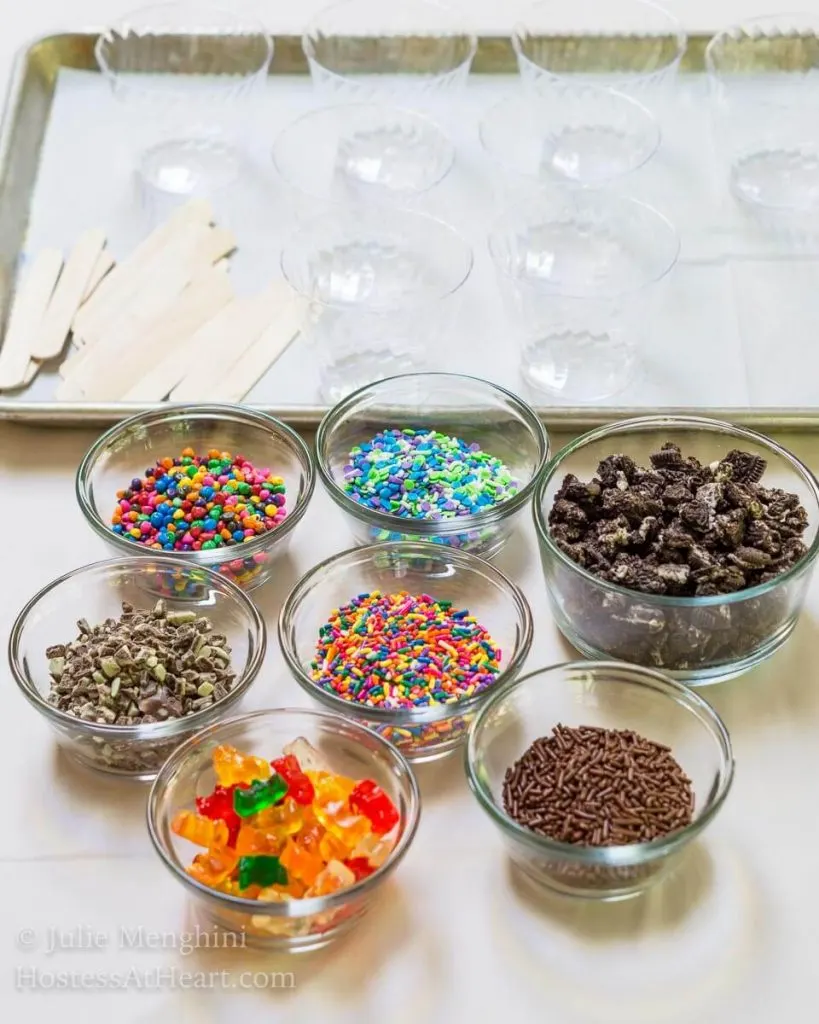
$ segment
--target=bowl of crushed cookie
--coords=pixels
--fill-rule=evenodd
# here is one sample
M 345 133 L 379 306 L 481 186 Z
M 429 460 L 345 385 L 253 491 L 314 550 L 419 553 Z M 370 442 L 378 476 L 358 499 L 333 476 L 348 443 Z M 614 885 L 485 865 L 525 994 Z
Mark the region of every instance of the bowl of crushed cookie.
M 773 440 L 749 429 L 706 418 L 651 416 L 619 422 L 588 432 L 562 449 L 546 467 L 534 498 L 534 514 L 545 580 L 554 617 L 564 635 L 582 654 L 594 659 L 615 659 L 658 669 L 692 685 L 715 683 L 741 674 L 774 654 L 788 639 L 799 617 L 819 550 L 819 481 L 797 457 Z

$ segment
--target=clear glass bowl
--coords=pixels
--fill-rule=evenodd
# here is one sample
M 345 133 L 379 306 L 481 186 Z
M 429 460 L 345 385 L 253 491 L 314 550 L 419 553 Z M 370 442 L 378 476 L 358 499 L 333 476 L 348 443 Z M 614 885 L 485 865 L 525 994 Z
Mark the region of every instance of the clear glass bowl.
M 221 718 L 237 706 L 260 671 L 266 650 L 266 626 L 259 612 L 242 590 L 223 576 L 157 556 L 106 561 L 91 564 L 60 577 L 35 595 L 19 613 L 11 630 L 8 655 L 11 671 L 26 700 L 47 720 L 64 750 L 82 765 L 114 775 L 141 780 L 153 779 L 166 758 L 191 735 Z M 182 718 L 131 726 L 117 726 L 85 721 L 51 706 L 47 700 L 52 685 L 46 649 L 52 645 L 71 642 L 78 636 L 77 620 L 84 617 L 92 626 L 121 614 L 123 600 L 138 608 L 152 608 L 161 596 L 170 610 L 196 611 L 213 622 L 215 631 L 226 636 L 237 681 L 227 697 L 208 708 Z M 197 601 L 166 596 L 178 581 L 196 573 Z
M 315 215 L 316 201 L 327 203 L 350 202 L 376 203 L 397 206 L 409 204 L 439 183 L 448 173 L 454 161 L 454 146 L 446 134 L 431 120 L 412 111 L 381 104 L 352 103 L 312 111 L 301 116 L 281 131 L 273 146 L 272 157 L 274 166 L 279 175 L 300 201 L 300 206 Z
M 304 226 L 285 244 L 281 258 L 283 276 L 308 305 L 302 335 L 312 347 L 319 366 L 321 388 L 324 398 L 333 403 L 375 379 L 426 367 L 437 346 L 445 343 L 458 307 L 457 302 L 473 267 L 472 247 L 455 229 L 441 221 L 419 213 L 354 204 L 334 211 L 332 216 L 319 216 Z
M 724 724 L 711 705 L 693 691 L 655 671 L 625 664 L 605 662 L 578 662 L 538 669 L 495 691 L 480 710 L 470 730 L 465 750 L 466 774 L 477 801 L 498 828 L 511 860 L 537 884 L 574 896 L 612 901 L 637 895 L 672 869 L 687 845 L 699 836 L 720 810 L 732 785 L 734 763 L 730 739 Z M 504 810 L 502 793 L 505 773 L 536 739 L 546 736 L 559 724 L 572 728 L 584 726 L 633 731 L 654 742 L 667 745 L 692 783 L 695 800 L 693 823 L 668 836 L 645 843 L 604 847 L 581 846 L 548 839 L 516 823 Z
M 416 109 L 439 96 L 462 88 L 466 82 L 477 47 L 476 35 L 465 32 L 459 11 L 430 0 L 396 0 L 380 5 L 375 23 L 371 0 L 343 0 L 316 14 L 301 39 L 315 89 L 334 101 L 361 100 L 391 96 L 403 105 Z
M 260 22 L 225 8 L 185 0 L 148 6 L 128 13 L 100 34 L 94 49 L 99 68 L 132 121 L 132 130 L 143 138 L 136 170 L 146 197 L 209 195 L 233 182 L 240 172 L 240 162 L 231 133 L 235 125 L 237 104 L 266 77 L 273 55 L 274 43 Z
M 643 166 L 657 151 L 660 141 L 660 127 L 647 109 L 635 100 L 614 91 L 587 86 L 566 86 L 561 82 L 529 94 L 507 96 L 487 111 L 479 125 L 480 142 L 504 185 L 519 188 L 556 180 L 581 185 L 601 185 L 615 180 Z
M 240 934 L 247 945 L 300 953 L 321 948 L 352 928 L 365 914 L 383 883 L 395 871 L 412 843 L 420 816 L 420 798 L 415 777 L 402 755 L 388 743 L 365 728 L 339 716 L 311 710 L 277 709 L 253 713 L 204 730 L 175 752 L 160 771 L 149 796 L 147 814 L 150 837 L 164 865 L 191 895 L 210 924 Z M 212 792 L 215 781 L 212 765 L 212 749 L 224 743 L 269 760 L 279 756 L 284 746 L 302 736 L 324 756 L 333 770 L 357 779 L 370 778 L 382 787 L 398 808 L 401 818 L 398 841 L 388 860 L 380 869 L 354 886 L 325 897 L 270 903 L 233 896 L 210 889 L 194 880 L 185 871 L 197 849 L 171 832 L 171 824 L 177 811 L 194 808 L 195 798 Z
M 396 542 L 360 548 L 334 555 L 308 572 L 294 587 L 283 606 L 279 621 L 279 643 L 290 671 L 307 694 L 333 711 L 352 717 L 384 737 L 414 762 L 429 761 L 448 755 L 461 744 L 476 710 L 496 687 L 519 673 L 531 647 L 533 628 L 530 606 L 520 589 L 492 565 L 468 553 L 421 544 Z M 479 694 L 456 703 L 409 709 L 369 707 L 344 699 L 314 683 L 310 673 L 320 629 L 332 611 L 349 602 L 355 595 L 378 590 L 385 594 L 406 591 L 413 595 L 428 594 L 438 601 L 451 601 L 456 609 L 467 609 L 485 627 L 502 652 L 501 669 L 497 682 Z
M 492 558 L 504 545 L 535 488 L 535 479 L 548 459 L 549 445 L 547 434 L 534 410 L 514 394 L 489 382 L 460 374 L 424 373 L 397 376 L 369 384 L 336 405 L 323 419 L 316 434 L 317 471 L 332 500 L 344 511 L 358 544 L 399 540 L 430 542 L 463 549 L 485 558 Z M 433 429 L 478 445 L 485 451 L 502 460 L 521 489 L 509 500 L 481 512 L 448 520 L 408 519 L 359 504 L 344 491 L 344 470 L 353 447 L 367 442 L 380 430 L 408 427 Z
M 187 446 L 199 454 L 214 449 L 242 455 L 258 467 L 267 468 L 284 479 L 287 517 L 274 529 L 240 545 L 188 552 L 166 551 L 160 553 L 178 564 L 181 574 L 171 593 L 199 598 L 200 590 L 193 567 L 217 570 L 249 590 L 268 581 L 274 561 L 286 551 L 293 532 L 303 516 L 314 490 L 315 474 L 309 449 L 298 435 L 287 426 L 266 414 L 243 407 L 224 405 L 167 405 L 132 417 L 111 428 L 94 443 L 81 461 L 76 480 L 77 501 L 88 524 L 120 557 L 143 555 L 154 559 L 159 552 L 114 533 L 111 528 L 111 516 L 116 503 L 116 491 L 127 487 L 133 478 L 142 476 L 159 458 L 178 457 Z M 204 592 L 209 585 L 207 574 L 202 576 Z
M 571 402 L 598 402 L 622 392 L 637 374 L 643 349 L 650 339 L 663 292 L 661 285 L 675 266 L 681 249 L 678 233 L 663 214 L 636 199 L 596 191 L 551 185 L 507 205 L 489 232 L 489 248 L 510 326 L 521 347 L 521 372 L 529 386 Z
M 687 37 L 678 19 L 662 7 L 647 0 L 609 0 L 602 5 L 596 0 L 574 0 L 571 4 L 558 6 L 548 0 L 540 0 L 524 12 L 512 34 L 512 42 L 523 84 L 532 88 L 551 83 L 556 77 L 576 78 L 583 77 L 642 99 L 649 107 L 663 99 L 673 85 L 687 45 Z M 585 37 L 593 33 L 593 43 L 587 47 L 577 44 L 576 37 Z
M 625 421 L 591 431 L 559 451 L 540 478 L 534 501 L 534 515 L 547 591 L 556 623 L 568 640 L 588 658 L 612 658 L 660 669 L 691 685 L 715 683 L 743 673 L 773 655 L 786 642 L 799 618 L 819 550 L 819 484 L 809 469 L 779 444 L 753 431 L 723 422 L 693 417 L 656 416 Z M 613 454 L 627 454 L 640 466 L 649 466 L 649 456 L 667 442 L 677 443 L 685 456 L 694 456 L 706 465 L 723 458 L 732 448 L 760 455 L 768 464 L 761 484 L 797 494 L 809 517 L 809 526 L 803 538 L 809 552 L 796 566 L 770 582 L 728 595 L 681 597 L 640 593 L 599 579 L 571 560 L 552 540 L 547 521 L 556 493 L 567 473 L 591 481 L 601 460 Z
M 721 31 L 709 42 L 705 54 L 716 126 L 715 139 L 728 164 L 730 186 L 736 198 L 763 210 L 815 214 L 819 208 L 819 138 L 814 128 L 819 114 L 819 14 L 772 15 L 751 19 Z

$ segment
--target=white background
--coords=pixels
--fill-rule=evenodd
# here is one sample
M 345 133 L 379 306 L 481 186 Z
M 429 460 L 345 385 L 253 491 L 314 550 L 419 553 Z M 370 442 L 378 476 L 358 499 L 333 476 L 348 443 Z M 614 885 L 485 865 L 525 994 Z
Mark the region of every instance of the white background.
M 520 1021 L 565 1024 L 718 1024 L 815 1021 L 819 902 L 816 884 L 817 803 L 815 781 L 819 768 L 819 668 L 816 660 L 819 588 L 814 586 L 807 612 L 789 646 L 767 665 L 708 694 L 729 725 L 737 760 L 736 784 L 721 815 L 675 877 L 637 901 L 609 906 L 546 898 L 533 904 L 513 886 L 497 836 L 468 793 L 458 758 L 419 770 L 425 810 L 417 841 L 374 912 L 351 936 L 324 952 L 295 959 L 229 951 L 182 953 L 119 949 L 120 926 L 174 935 L 192 925 L 189 905 L 154 856 L 143 827 L 145 789 L 95 778 L 59 755 L 44 724 L 18 695 L 8 672 L 4 673 L 2 825 L 0 832 L 0 1005 L 4 1020 L 182 1024 L 264 1019 L 306 1024 Z M 17 609 L 38 587 L 75 566 L 104 556 L 104 547 L 87 531 L 73 502 L 73 471 L 94 434 L 87 431 L 39 431 L 0 423 L 0 535 L 3 539 L 0 635 L 4 640 Z M 295 990 L 184 991 L 169 984 L 161 992 L 19 992 L 15 987 L 17 968 L 39 967 L 42 971 L 148 971 L 159 964 L 191 971 L 227 970 L 237 981 L 243 971 L 294 971 Z M 0 71 L 23 42 L 52 30 L 97 26 L 128 5 L 121 0 L 5 2 L 0 10 Z M 258 596 L 271 629 L 282 598 L 300 573 L 347 542 L 346 528 L 318 491 L 279 579 Z M 530 667 L 568 658 L 549 618 L 529 522 L 501 557 L 500 566 L 520 580 L 535 610 L 536 636 Z M 274 648 L 248 700 L 247 709 L 304 702 Z M 67 931 L 84 926 L 107 937 L 108 950 L 46 956 L 47 929 Z M 688 28 L 707 29 L 747 12 L 739 3 L 677 3 Z M 295 32 L 316 5 L 312 2 L 264 7 L 273 32 Z M 478 30 L 496 31 L 509 25 L 508 7 L 472 0 L 470 19 Z M 819 468 L 819 444 L 791 438 L 787 441 L 814 469 Z

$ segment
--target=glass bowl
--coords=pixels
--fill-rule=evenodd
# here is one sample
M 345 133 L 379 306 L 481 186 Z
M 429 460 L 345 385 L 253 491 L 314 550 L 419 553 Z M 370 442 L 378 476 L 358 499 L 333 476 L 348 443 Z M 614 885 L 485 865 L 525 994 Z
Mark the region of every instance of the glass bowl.
M 187 446 L 199 454 L 214 449 L 242 455 L 258 467 L 267 468 L 284 479 L 287 516 L 276 528 L 240 544 L 207 550 L 162 551 L 162 556 L 172 559 L 184 571 L 170 593 L 200 596 L 196 573 L 189 571 L 195 566 L 218 571 L 249 590 L 268 581 L 274 561 L 286 551 L 293 532 L 305 512 L 314 490 L 315 477 L 311 453 L 298 435 L 287 426 L 268 415 L 241 406 L 209 405 L 168 405 L 133 416 L 110 429 L 94 443 L 81 461 L 76 480 L 77 501 L 89 526 L 120 556 L 156 556 L 158 551 L 114 533 L 110 524 L 118 490 L 127 488 L 133 478 L 142 476 L 159 458 L 178 457 Z M 210 585 L 204 575 L 204 591 Z
M 624 421 L 589 432 L 560 450 L 540 478 L 533 506 L 546 586 L 555 622 L 568 640 L 589 659 L 612 658 L 660 669 L 692 685 L 715 683 L 741 674 L 773 655 L 788 639 L 800 615 L 819 549 L 819 484 L 810 470 L 782 446 L 754 431 L 723 422 L 693 417 L 655 416 Z M 642 467 L 650 466 L 649 456 L 667 442 L 677 443 L 684 456 L 696 456 L 704 466 L 721 459 L 734 448 L 761 456 L 768 464 L 761 484 L 797 494 L 809 517 L 808 529 L 802 538 L 808 552 L 795 566 L 769 582 L 730 594 L 693 597 L 657 595 L 635 591 L 599 579 L 569 558 L 552 539 L 547 520 L 561 482 L 568 473 L 589 482 L 603 457 L 623 453 Z
M 345 512 L 358 544 L 398 540 L 429 542 L 460 548 L 485 558 L 494 557 L 504 545 L 535 487 L 535 479 L 548 458 L 549 444 L 547 434 L 534 410 L 514 394 L 490 382 L 460 374 L 424 373 L 400 375 L 371 383 L 340 402 L 325 415 L 316 434 L 317 471 L 332 500 Z M 502 460 L 521 489 L 505 502 L 477 513 L 447 520 L 409 519 L 358 503 L 344 489 L 345 471 L 352 448 L 371 439 L 379 430 L 410 427 L 433 429 L 478 445 L 485 451 Z
M 730 790 L 734 769 L 731 743 L 724 724 L 711 705 L 693 691 L 658 672 L 621 663 L 579 662 L 538 669 L 493 692 L 478 714 L 470 730 L 465 751 L 466 772 L 470 786 L 481 807 L 499 829 L 511 860 L 536 884 L 573 896 L 611 900 L 634 897 L 669 871 L 690 842 L 699 836 L 720 810 Z M 603 847 L 569 844 L 546 838 L 516 823 L 504 810 L 502 791 L 506 772 L 536 739 L 550 734 L 555 725 L 631 730 L 656 743 L 666 744 L 691 781 L 695 798 L 694 819 L 687 827 L 651 842 Z
M 656 152 L 660 143 L 660 129 L 654 118 L 641 103 L 616 91 L 586 86 L 566 88 L 560 83 L 529 94 L 507 96 L 489 109 L 480 122 L 479 133 L 483 148 L 505 185 L 519 188 L 556 180 L 581 185 L 601 185 L 615 180 L 642 167 Z
M 649 106 L 663 98 L 674 84 L 687 44 L 687 37 L 678 19 L 662 7 L 647 0 L 610 0 L 602 6 L 595 0 L 575 0 L 569 5 L 557 6 L 547 0 L 540 0 L 526 10 L 511 35 L 521 78 L 525 86 L 537 88 L 560 78 L 577 81 L 582 78 L 640 98 Z M 575 37 L 589 36 L 592 31 L 593 45 L 578 46 Z
M 397 373 L 425 368 L 438 346 L 446 343 L 464 287 L 473 269 L 472 246 L 450 224 L 417 212 L 353 204 L 335 209 L 330 216 L 320 215 L 302 226 L 283 247 L 281 262 L 283 276 L 308 306 L 301 334 L 316 354 L 323 396 L 332 403 L 374 380 Z
M 489 563 L 465 552 L 433 547 L 426 544 L 399 542 L 358 548 L 335 555 L 310 570 L 294 587 L 282 608 L 279 620 L 279 641 L 286 662 L 295 679 L 310 696 L 332 710 L 352 717 L 386 738 L 413 762 L 430 761 L 448 755 L 460 745 L 476 710 L 497 685 L 518 675 L 532 643 L 533 627 L 529 604 L 519 588 Z M 332 611 L 349 602 L 355 595 L 377 591 L 386 593 L 406 591 L 414 595 L 428 594 L 438 601 L 451 601 L 457 609 L 467 609 L 483 625 L 502 652 L 501 669 L 496 682 L 484 691 L 454 703 L 408 709 L 361 705 L 317 686 L 309 674 L 321 628 Z
M 431 120 L 413 111 L 376 103 L 351 103 L 308 112 L 283 129 L 273 145 L 272 156 L 274 167 L 284 182 L 301 200 L 301 205 L 315 215 L 316 201 L 335 203 L 348 201 L 406 206 L 442 181 L 454 163 L 454 147 L 447 135 Z
M 266 652 L 266 627 L 261 615 L 244 592 L 224 576 L 158 557 L 136 557 L 93 563 L 60 577 L 36 594 L 19 613 L 11 631 L 8 656 L 12 674 L 26 699 L 47 720 L 67 753 L 84 766 L 115 775 L 142 780 L 153 779 L 166 758 L 188 737 L 222 717 L 242 699 L 259 672 Z M 74 640 L 78 634 L 77 621 L 82 616 L 93 626 L 121 613 L 123 600 L 138 608 L 153 608 L 160 596 L 171 611 L 195 611 L 211 620 L 215 631 L 226 636 L 237 681 L 227 696 L 209 707 L 182 718 L 130 726 L 108 725 L 85 720 L 53 707 L 47 699 L 52 685 L 46 648 Z M 196 572 L 197 601 L 166 596 L 180 578 L 184 579 Z
M 717 33 L 708 44 L 705 53 L 716 130 L 714 138 L 728 165 L 730 186 L 735 196 L 752 208 L 773 214 L 791 213 L 798 217 L 819 211 L 819 140 L 813 128 L 819 111 L 819 16 L 815 13 L 778 14 L 752 18 Z
M 370 0 L 343 0 L 316 14 L 302 37 L 302 44 L 314 86 L 321 93 L 337 101 L 393 96 L 403 105 L 417 109 L 444 93 L 454 93 L 465 85 L 477 47 L 477 37 L 463 29 L 463 20 L 458 11 L 430 0 L 399 0 L 381 5 L 375 23 Z
M 420 814 L 420 798 L 416 780 L 404 757 L 391 745 L 367 729 L 341 717 L 317 711 L 287 708 L 261 711 L 207 728 L 177 750 L 162 768 L 151 790 L 146 817 L 152 842 L 164 865 L 194 898 L 210 924 L 242 935 L 246 945 L 298 952 L 320 949 L 354 926 L 371 906 L 374 896 L 400 863 L 415 836 Z M 283 747 L 302 736 L 325 757 L 332 769 L 356 779 L 370 778 L 380 785 L 398 808 L 401 818 L 398 841 L 385 864 L 373 874 L 349 888 L 324 897 L 270 903 L 238 897 L 212 890 L 190 877 L 185 870 L 197 849 L 171 832 L 171 823 L 178 810 L 193 809 L 195 798 L 212 792 L 215 781 L 212 765 L 212 749 L 226 743 L 268 760 L 279 756 Z
M 230 184 L 240 174 L 241 162 L 236 146 L 236 120 L 249 93 L 264 81 L 273 57 L 274 42 L 259 21 L 228 9 L 188 0 L 153 5 L 129 12 L 100 34 L 95 45 L 95 55 L 101 72 L 130 119 L 130 130 L 142 139 L 136 169 L 146 198 L 209 195 Z

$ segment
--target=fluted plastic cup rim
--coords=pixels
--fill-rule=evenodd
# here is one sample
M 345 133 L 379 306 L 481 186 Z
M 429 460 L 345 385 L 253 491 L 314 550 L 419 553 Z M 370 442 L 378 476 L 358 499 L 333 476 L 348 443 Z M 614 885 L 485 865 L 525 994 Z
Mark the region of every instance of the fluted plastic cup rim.
M 657 670 L 618 661 L 576 661 L 554 664 L 530 671 L 493 692 L 478 712 L 470 727 L 464 751 L 464 765 L 468 783 L 480 806 L 506 835 L 535 851 L 589 866 L 621 867 L 650 862 L 686 845 L 703 831 L 723 806 L 733 783 L 735 765 L 729 733 L 720 715 L 698 692 Z M 717 743 L 721 752 L 721 784 L 717 793 L 708 793 L 708 803 L 690 824 L 669 835 L 646 842 L 604 847 L 583 846 L 565 843 L 545 837 L 515 822 L 495 801 L 476 768 L 480 755 L 480 742 L 483 725 L 496 708 L 513 692 L 548 674 L 568 672 L 581 674 L 604 673 L 606 678 L 598 681 L 618 685 L 622 681 L 643 685 L 676 702 L 694 715 Z
M 547 487 L 566 458 L 587 445 L 632 429 L 647 428 L 661 430 L 693 428 L 711 432 L 725 432 L 740 440 L 745 439 L 773 452 L 801 476 L 811 491 L 814 501 L 819 509 L 819 480 L 805 464 L 778 442 L 752 429 L 710 418 L 691 416 L 660 416 L 639 417 L 620 421 L 591 430 L 572 441 L 555 454 L 541 474 L 533 499 L 533 517 L 538 540 L 565 569 L 581 577 L 590 586 L 633 601 L 638 598 L 646 604 L 672 608 L 696 608 L 737 604 L 764 596 L 809 569 L 819 553 L 819 528 L 806 554 L 790 569 L 771 580 L 746 589 L 726 594 L 695 596 L 678 596 L 647 594 L 601 579 L 570 559 L 553 541 L 548 526 L 548 513 L 543 507 Z

